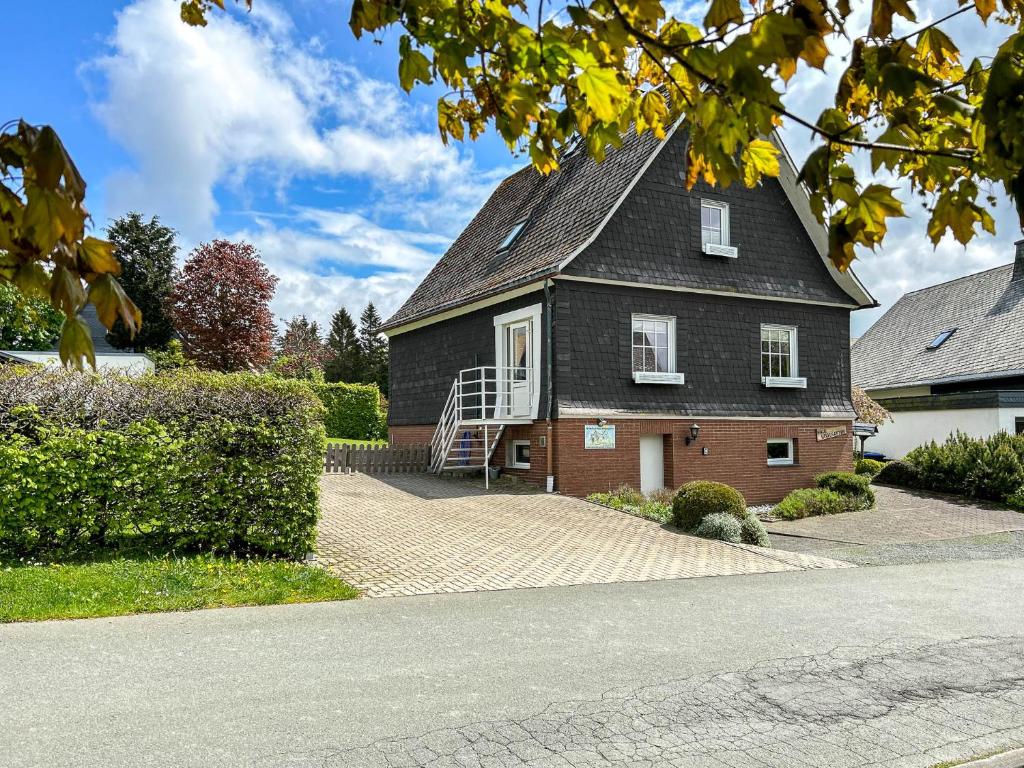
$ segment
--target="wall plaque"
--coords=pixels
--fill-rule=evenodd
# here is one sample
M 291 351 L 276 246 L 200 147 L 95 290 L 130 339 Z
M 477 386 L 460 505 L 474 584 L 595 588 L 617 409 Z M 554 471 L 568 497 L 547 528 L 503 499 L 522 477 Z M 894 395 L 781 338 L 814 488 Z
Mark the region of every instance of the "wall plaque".
M 845 427 L 825 428 L 818 428 L 816 431 L 816 435 L 817 441 L 827 440 L 843 436 L 847 434 L 847 428 Z
M 615 425 L 584 425 L 584 449 L 615 449 Z

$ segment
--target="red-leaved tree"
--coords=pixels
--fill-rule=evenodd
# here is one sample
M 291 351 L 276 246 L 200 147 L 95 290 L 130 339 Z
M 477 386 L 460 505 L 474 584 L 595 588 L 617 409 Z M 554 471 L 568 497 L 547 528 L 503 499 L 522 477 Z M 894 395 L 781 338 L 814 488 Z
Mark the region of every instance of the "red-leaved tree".
M 193 250 L 176 280 L 168 301 L 170 314 L 175 328 L 181 337 L 185 353 L 202 367 L 224 371 L 259 369 L 269 364 L 273 357 L 274 323 L 269 306 L 278 280 L 263 264 L 256 249 L 248 243 L 215 240 L 200 245 Z

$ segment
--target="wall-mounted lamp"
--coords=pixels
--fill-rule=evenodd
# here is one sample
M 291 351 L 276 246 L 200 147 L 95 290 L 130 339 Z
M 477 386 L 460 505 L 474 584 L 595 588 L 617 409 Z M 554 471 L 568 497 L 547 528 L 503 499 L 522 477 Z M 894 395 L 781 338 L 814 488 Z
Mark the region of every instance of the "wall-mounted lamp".
M 695 423 L 689 427 L 690 436 L 685 437 L 685 444 L 689 445 L 693 442 L 695 442 L 698 438 L 701 427 Z
M 603 427 L 607 426 L 607 420 L 603 418 L 599 418 L 597 421 L 598 426 Z

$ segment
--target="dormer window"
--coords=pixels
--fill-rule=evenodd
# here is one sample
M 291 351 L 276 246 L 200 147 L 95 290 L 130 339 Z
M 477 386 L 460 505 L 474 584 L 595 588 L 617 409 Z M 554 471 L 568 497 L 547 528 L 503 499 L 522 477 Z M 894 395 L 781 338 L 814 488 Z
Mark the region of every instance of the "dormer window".
M 941 346 L 954 334 L 957 329 L 955 328 L 951 328 L 943 331 L 933 338 L 926 348 L 930 350 L 938 349 Z
M 723 202 L 711 200 L 701 200 L 701 227 L 702 251 L 709 255 L 737 257 L 737 249 L 730 244 L 729 218 L 729 205 Z
M 510 249 L 520 235 L 526 224 L 527 220 L 525 218 L 514 223 L 511 229 L 501 243 L 498 248 L 499 253 Z

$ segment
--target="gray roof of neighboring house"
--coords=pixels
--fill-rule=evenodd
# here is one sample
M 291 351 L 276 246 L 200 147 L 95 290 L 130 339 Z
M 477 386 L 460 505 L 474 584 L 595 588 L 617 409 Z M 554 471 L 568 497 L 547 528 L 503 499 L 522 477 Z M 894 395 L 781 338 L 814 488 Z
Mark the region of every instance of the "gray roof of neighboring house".
M 131 353 L 131 350 L 120 350 L 109 343 L 106 336 L 107 330 L 98 317 L 96 307 L 91 304 L 87 304 L 79 314 L 80 318 L 88 325 L 96 354 L 120 354 Z
M 1002 266 L 906 294 L 883 315 L 852 347 L 852 383 L 869 389 L 991 378 L 1024 374 L 1024 241 L 1019 241 L 1015 263 Z M 954 333 L 935 350 L 927 347 L 939 333 L 956 328 Z
M 582 142 L 561 157 L 561 169 L 545 177 L 528 166 L 506 178 L 405 303 L 383 326 L 390 328 L 507 290 L 558 271 L 561 262 L 586 243 L 661 144 L 649 131 L 639 136 L 633 130 L 624 135 L 622 147 L 609 151 L 604 162 L 597 164 L 588 154 Z M 498 248 L 515 223 L 526 219 L 525 227 L 509 249 L 499 254 Z

